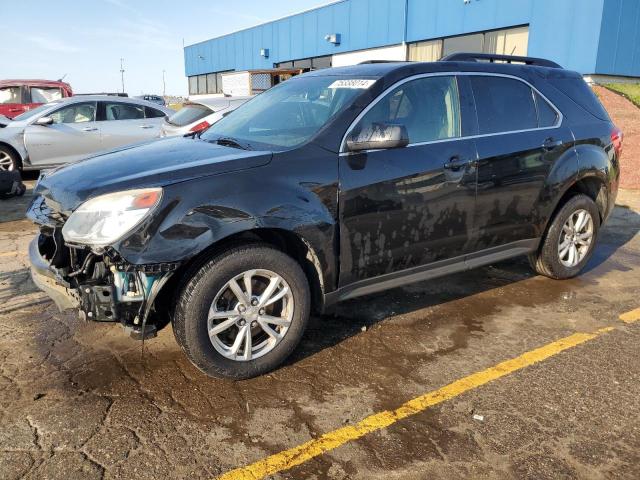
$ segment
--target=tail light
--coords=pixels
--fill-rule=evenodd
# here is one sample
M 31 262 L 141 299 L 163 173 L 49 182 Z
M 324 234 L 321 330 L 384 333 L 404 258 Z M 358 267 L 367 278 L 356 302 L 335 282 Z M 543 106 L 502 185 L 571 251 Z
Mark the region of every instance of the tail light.
M 190 129 L 191 132 L 200 132 L 208 128 L 209 128 L 210 124 L 206 121 L 202 121 Z
M 611 134 L 611 139 L 617 158 L 620 158 L 623 150 L 623 141 L 624 135 L 622 131 L 615 126 Z

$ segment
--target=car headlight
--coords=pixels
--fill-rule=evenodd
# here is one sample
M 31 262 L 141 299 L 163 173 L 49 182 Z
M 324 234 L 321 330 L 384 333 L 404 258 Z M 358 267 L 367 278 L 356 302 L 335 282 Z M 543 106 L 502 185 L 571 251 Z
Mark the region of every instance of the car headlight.
M 86 244 L 94 246 L 105 246 L 117 241 L 141 223 L 153 210 L 159 204 L 162 194 L 162 188 L 141 189 L 125 191 L 102 195 L 88 200 L 75 210 L 63 226 L 62 233 L 66 242 Z

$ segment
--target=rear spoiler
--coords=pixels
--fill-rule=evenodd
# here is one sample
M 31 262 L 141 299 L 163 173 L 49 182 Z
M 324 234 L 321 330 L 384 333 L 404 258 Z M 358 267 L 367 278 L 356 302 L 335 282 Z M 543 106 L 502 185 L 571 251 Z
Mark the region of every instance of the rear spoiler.
M 492 54 L 478 53 L 453 53 L 442 58 L 440 61 L 447 62 L 459 61 L 460 62 L 484 62 L 493 63 L 497 62 L 512 63 L 519 63 L 534 66 L 562 69 L 563 67 L 556 63 L 550 60 L 533 57 L 517 56 Z

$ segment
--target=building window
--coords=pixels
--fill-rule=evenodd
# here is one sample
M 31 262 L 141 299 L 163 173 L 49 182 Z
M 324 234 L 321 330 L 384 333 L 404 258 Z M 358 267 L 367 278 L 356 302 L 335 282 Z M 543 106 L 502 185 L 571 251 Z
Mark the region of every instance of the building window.
M 484 48 L 484 34 L 480 33 L 481 34 L 474 34 L 448 38 L 444 39 L 442 55 L 445 56 L 457 52 L 482 53 Z
M 207 87 L 207 93 L 209 94 L 213 94 L 218 93 L 217 86 L 216 74 L 215 73 L 211 73 L 206 75 L 207 79 L 206 77 Z
M 484 52 L 505 55 L 527 56 L 528 48 L 529 28 L 526 26 L 524 27 L 500 30 L 485 33 L 484 46 Z
M 207 92 L 207 81 L 206 83 L 207 76 L 205 75 L 199 75 L 197 78 L 197 83 L 198 87 L 197 92 L 199 94 L 206 94 Z
M 419 42 L 409 44 L 409 60 L 414 61 L 429 62 L 436 61 L 445 56 L 456 52 L 483 53 L 506 55 L 527 56 L 528 50 L 529 26 L 519 27 L 471 34 Z
M 192 76 L 188 78 L 189 86 L 189 95 L 193 95 L 197 94 L 197 76 Z
M 275 68 L 286 69 L 315 70 L 329 68 L 332 66 L 332 56 L 324 56 L 322 57 L 316 57 L 312 58 L 300 59 L 292 61 L 282 62 L 275 64 Z
M 423 62 L 434 62 L 442 58 L 442 47 L 443 41 L 439 39 L 438 40 L 434 40 L 414 43 L 409 45 L 409 60 Z

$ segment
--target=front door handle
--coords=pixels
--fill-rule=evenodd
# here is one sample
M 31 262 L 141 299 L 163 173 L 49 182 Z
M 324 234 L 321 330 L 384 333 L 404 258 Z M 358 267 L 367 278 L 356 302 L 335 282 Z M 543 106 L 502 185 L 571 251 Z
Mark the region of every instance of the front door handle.
M 443 165 L 444 170 L 458 171 L 464 167 L 470 164 L 471 162 L 467 160 L 462 160 L 457 156 L 452 156 L 449 161 Z
M 542 146 L 543 150 L 550 151 L 563 145 L 563 142 L 560 140 L 556 140 L 552 137 L 545 140 Z
M 86 127 L 82 129 L 82 131 L 87 132 L 93 132 L 98 130 L 98 128 L 94 127 Z
M 140 128 L 145 129 L 150 129 L 155 127 L 152 125 L 141 125 Z

